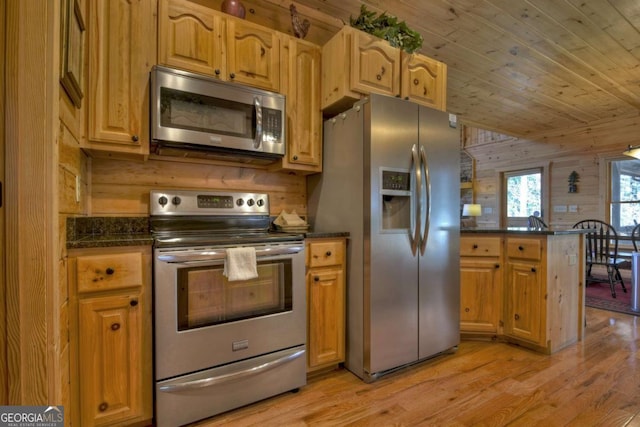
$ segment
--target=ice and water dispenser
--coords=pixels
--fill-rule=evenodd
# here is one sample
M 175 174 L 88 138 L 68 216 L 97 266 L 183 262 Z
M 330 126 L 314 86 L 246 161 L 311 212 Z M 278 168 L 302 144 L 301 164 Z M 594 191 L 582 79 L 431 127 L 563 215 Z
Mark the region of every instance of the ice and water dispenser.
M 408 170 L 392 169 L 382 169 L 382 183 L 380 195 L 381 199 L 382 217 L 382 231 L 404 230 L 411 229 L 413 214 L 411 195 L 411 176 Z

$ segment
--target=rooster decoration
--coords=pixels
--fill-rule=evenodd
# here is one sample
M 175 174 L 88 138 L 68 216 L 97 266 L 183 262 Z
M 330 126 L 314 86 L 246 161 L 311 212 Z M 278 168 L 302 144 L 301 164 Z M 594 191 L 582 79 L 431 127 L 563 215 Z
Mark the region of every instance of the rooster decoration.
M 290 7 L 292 26 L 294 35 L 298 38 L 304 39 L 310 27 L 310 23 L 308 19 L 301 20 L 294 4 L 291 4 Z

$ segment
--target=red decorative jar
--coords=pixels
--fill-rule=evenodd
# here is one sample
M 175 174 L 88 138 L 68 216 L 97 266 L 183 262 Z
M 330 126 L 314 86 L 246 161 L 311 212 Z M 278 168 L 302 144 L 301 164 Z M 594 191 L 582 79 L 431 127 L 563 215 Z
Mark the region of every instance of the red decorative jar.
M 245 9 L 241 1 L 237 0 L 224 0 L 221 5 L 221 11 L 223 12 L 237 17 L 243 19 L 245 18 Z

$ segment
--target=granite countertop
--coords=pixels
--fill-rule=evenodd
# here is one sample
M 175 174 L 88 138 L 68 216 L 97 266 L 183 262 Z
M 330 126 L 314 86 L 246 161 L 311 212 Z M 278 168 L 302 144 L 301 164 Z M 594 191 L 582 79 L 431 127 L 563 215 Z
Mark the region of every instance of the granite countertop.
M 471 228 L 461 228 L 461 233 L 485 234 L 492 233 L 520 234 L 525 235 L 557 235 L 580 234 L 585 234 L 594 230 L 586 229 L 562 228 L 536 229 L 525 227 L 499 227 L 491 228 L 475 227 Z
M 154 241 L 149 228 L 149 217 L 68 217 L 67 222 L 67 240 L 66 245 L 68 249 L 126 246 L 152 245 Z M 301 234 L 306 238 L 330 238 L 349 237 L 349 232 L 317 232 L 309 231 Z

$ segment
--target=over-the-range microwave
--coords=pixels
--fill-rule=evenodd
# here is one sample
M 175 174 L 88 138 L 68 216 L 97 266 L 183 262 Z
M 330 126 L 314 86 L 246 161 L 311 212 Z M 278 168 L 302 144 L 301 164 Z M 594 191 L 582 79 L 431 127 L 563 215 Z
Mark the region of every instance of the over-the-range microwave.
M 253 88 L 234 83 L 223 82 L 211 77 L 155 65 L 150 72 L 150 102 L 152 153 L 190 157 L 221 158 L 256 163 L 270 163 L 285 155 L 285 99 L 283 95 Z

